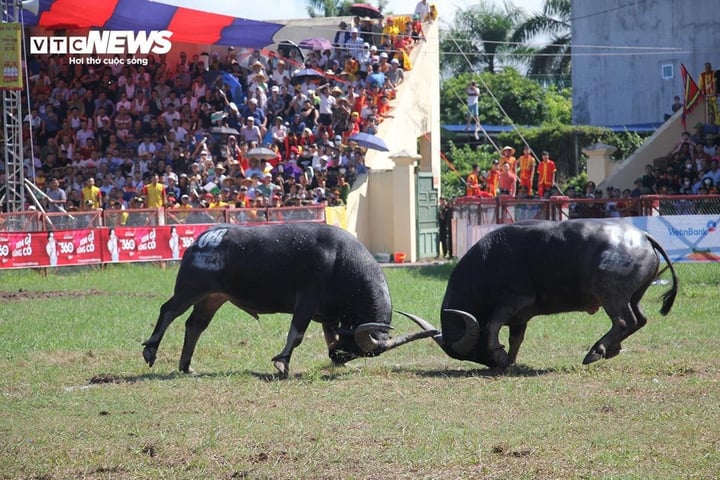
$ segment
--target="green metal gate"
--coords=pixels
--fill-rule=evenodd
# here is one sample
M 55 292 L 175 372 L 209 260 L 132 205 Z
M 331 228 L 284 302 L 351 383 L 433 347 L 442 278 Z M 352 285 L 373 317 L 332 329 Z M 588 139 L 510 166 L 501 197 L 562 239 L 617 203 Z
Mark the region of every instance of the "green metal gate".
M 419 172 L 417 175 L 417 183 L 416 190 L 417 194 L 416 201 L 417 235 L 417 247 L 418 259 L 436 258 L 437 254 L 437 244 L 439 232 L 439 228 L 437 215 L 438 209 L 438 191 L 433 188 L 433 177 L 431 172 Z

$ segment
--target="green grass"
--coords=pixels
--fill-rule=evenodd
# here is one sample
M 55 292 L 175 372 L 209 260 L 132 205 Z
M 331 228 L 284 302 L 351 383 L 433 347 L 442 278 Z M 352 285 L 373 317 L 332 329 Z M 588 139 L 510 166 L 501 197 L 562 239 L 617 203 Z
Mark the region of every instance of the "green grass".
M 578 313 L 537 318 L 531 322 L 516 366 L 503 376 L 494 376 L 481 366 L 448 358 L 431 340 L 419 341 L 376 358 L 355 360 L 343 368 L 331 368 L 319 325 L 312 324 L 302 345 L 294 353 L 289 380 L 276 380 L 270 358 L 282 349 L 289 324 L 289 315 L 263 316 L 259 322 L 231 306 L 224 306 L 201 338 L 193 360 L 196 376 L 176 373 L 184 331 L 182 317 L 167 332 L 152 370 L 142 361 L 141 342 L 151 334 L 161 305 L 171 294 L 177 268 L 160 269 L 152 265 L 120 265 L 105 269 L 62 269 L 43 276 L 33 271 L 0 272 L 0 475 L 1 479 L 193 479 L 276 478 L 379 479 L 395 478 L 584 479 L 716 479 L 720 462 L 720 374 L 717 356 L 720 328 L 717 317 L 720 270 L 716 265 L 676 265 L 681 281 L 681 292 L 669 317 L 659 316 L 660 296 L 668 286 L 651 287 L 642 305 L 651 319 L 646 327 L 626 340 L 620 356 L 585 367 L 580 364 L 587 350 L 610 326 L 606 315 Z M 395 308 L 418 314 L 437 324 L 439 307 L 452 265 L 386 269 Z M 409 320 L 396 315 L 393 322 L 398 334 L 417 329 Z

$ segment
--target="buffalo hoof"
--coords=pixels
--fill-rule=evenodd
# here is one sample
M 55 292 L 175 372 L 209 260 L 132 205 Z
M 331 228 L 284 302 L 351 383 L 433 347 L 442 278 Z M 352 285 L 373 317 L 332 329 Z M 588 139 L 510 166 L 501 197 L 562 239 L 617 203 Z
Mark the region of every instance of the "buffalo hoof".
M 598 349 L 593 349 L 587 354 L 583 361 L 583 364 L 586 365 L 597 361 L 605 357 L 604 348 L 602 352 Z
M 501 348 L 499 348 L 494 351 L 492 355 L 492 359 L 494 363 L 495 368 L 504 370 L 506 368 L 510 365 L 510 358 L 507 352 Z
M 289 370 L 289 366 L 288 362 L 282 359 L 275 358 L 277 359 L 273 359 L 273 364 L 278 371 L 279 378 L 284 379 L 288 378 Z
M 153 347 L 146 347 L 143 351 L 143 357 L 147 364 L 151 367 L 154 365 L 156 359 L 156 355 L 157 349 Z
M 189 362 L 186 364 L 179 363 L 179 370 L 181 373 L 188 374 L 194 374 L 195 372 L 193 368 L 191 367 Z

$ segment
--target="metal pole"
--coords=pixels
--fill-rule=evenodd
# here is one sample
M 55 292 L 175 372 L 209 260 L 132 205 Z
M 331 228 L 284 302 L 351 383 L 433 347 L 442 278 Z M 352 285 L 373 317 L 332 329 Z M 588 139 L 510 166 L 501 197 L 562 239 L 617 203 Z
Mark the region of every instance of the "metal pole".
M 4 152 L 4 163 L 7 187 L 3 209 L 7 212 L 16 212 L 23 211 L 25 207 L 25 177 L 23 165 L 23 142 L 21 130 L 22 118 L 21 91 L 8 89 L 2 91 L 3 131 L 4 146 L 2 145 Z M 2 23 L 18 23 L 21 6 L 19 1 L 9 0 L 0 0 L 0 5 L 2 9 Z M 23 61 L 17 67 L 22 70 Z

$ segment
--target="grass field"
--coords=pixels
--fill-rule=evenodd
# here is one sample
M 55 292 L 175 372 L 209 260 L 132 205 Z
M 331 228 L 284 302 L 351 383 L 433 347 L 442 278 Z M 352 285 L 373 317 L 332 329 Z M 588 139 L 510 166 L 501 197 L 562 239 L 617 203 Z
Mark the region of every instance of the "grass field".
M 646 327 L 626 340 L 620 356 L 585 367 L 580 363 L 588 349 L 611 325 L 602 311 L 592 316 L 582 313 L 536 318 L 531 322 L 516 367 L 497 377 L 481 366 L 449 359 L 429 338 L 373 358 L 354 361 L 343 368 L 331 368 L 320 326 L 314 323 L 294 355 L 289 380 L 276 380 L 270 358 L 282 349 L 289 324 L 289 315 L 264 316 L 259 322 L 228 304 L 222 308 L 201 338 L 193 360 L 195 376 L 176 373 L 184 331 L 183 317 L 170 326 L 152 370 L 142 361 L 141 344 L 151 333 L 161 304 L 170 296 L 177 269 L 146 265 L 118 265 L 105 269 L 60 269 L 45 277 L 34 271 L 0 272 L 0 478 L 5 479 L 351 479 L 714 479 L 720 473 L 720 324 L 718 320 L 720 269 L 715 265 L 677 264 L 681 291 L 669 317 L 659 316 L 660 297 L 668 286 L 652 286 L 642 303 L 651 320 Z M 438 324 L 439 306 L 452 265 L 386 269 L 395 308 L 414 312 Z M 393 323 L 398 334 L 417 329 L 410 321 L 396 314 Z

